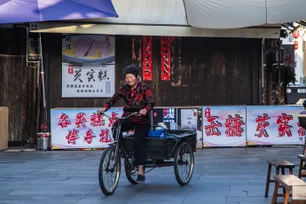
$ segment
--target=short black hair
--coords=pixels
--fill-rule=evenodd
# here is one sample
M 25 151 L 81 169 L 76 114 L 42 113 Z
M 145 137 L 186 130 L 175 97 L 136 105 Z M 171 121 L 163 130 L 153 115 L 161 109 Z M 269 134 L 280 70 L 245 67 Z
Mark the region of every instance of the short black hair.
M 128 74 L 132 74 L 136 76 L 137 77 L 139 73 L 138 67 L 136 65 L 132 64 L 133 65 L 130 65 L 124 68 L 124 75 Z

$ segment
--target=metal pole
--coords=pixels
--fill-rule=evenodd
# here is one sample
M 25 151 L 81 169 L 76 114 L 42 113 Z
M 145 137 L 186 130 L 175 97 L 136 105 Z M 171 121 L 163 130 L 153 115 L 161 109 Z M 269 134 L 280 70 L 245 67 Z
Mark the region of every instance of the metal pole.
M 261 79 L 262 77 L 261 86 L 261 91 L 262 99 L 261 104 L 264 105 L 266 104 L 265 99 L 265 77 L 266 63 L 264 59 L 265 57 L 265 40 L 263 37 L 261 45 Z
M 40 57 L 41 67 L 41 75 L 42 87 L 43 103 L 43 120 L 44 130 L 46 133 L 47 119 L 47 115 L 46 110 L 47 112 L 46 105 L 45 89 L 44 72 L 44 63 L 43 59 L 42 44 L 41 33 L 39 33 L 40 47 L 40 53 L 41 59 Z

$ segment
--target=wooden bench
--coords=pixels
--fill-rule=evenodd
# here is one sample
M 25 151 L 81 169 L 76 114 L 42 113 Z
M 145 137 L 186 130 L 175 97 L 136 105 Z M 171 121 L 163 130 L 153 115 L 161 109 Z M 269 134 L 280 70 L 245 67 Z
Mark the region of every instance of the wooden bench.
M 295 165 L 294 164 L 289 162 L 285 160 L 276 159 L 272 159 L 267 161 L 268 163 L 268 168 L 266 184 L 265 193 L 265 197 L 268 197 L 270 183 L 276 182 L 274 181 L 276 180 L 272 180 L 271 177 L 271 169 L 273 165 L 276 169 L 276 175 L 279 175 L 281 169 L 282 176 L 286 174 L 285 169 L 289 169 L 289 175 L 293 175 L 293 170 L 295 167 Z
M 301 195 L 306 187 L 306 183 L 304 181 L 293 175 L 276 175 L 274 176 L 275 182 L 275 186 L 273 195 L 272 199 L 271 204 L 275 204 L 277 201 L 277 197 L 279 197 L 278 193 L 278 189 L 281 187 L 285 188 L 285 193 L 281 195 L 284 197 L 284 204 L 288 204 L 291 190 L 292 192 L 292 201 L 296 202 L 294 203 L 301 201 L 305 195 Z
M 298 157 L 300 159 L 300 163 L 298 176 L 299 178 L 306 177 L 306 155 L 299 154 Z

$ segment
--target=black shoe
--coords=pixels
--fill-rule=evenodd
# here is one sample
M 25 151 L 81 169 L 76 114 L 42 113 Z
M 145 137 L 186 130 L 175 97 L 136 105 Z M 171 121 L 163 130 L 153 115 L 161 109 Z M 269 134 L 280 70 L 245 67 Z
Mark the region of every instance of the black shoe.
M 138 183 L 142 183 L 145 182 L 145 176 L 143 175 L 138 175 L 136 182 Z

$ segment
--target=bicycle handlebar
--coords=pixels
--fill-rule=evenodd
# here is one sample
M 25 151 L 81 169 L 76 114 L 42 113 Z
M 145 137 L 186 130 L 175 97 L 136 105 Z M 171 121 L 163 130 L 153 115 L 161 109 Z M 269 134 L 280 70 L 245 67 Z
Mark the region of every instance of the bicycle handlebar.
M 106 114 L 105 115 L 105 111 L 104 113 L 100 114 L 103 115 L 111 119 L 117 119 L 122 120 L 130 118 L 131 116 L 138 115 L 141 113 L 137 112 L 132 113 L 125 117 L 112 117 Z

